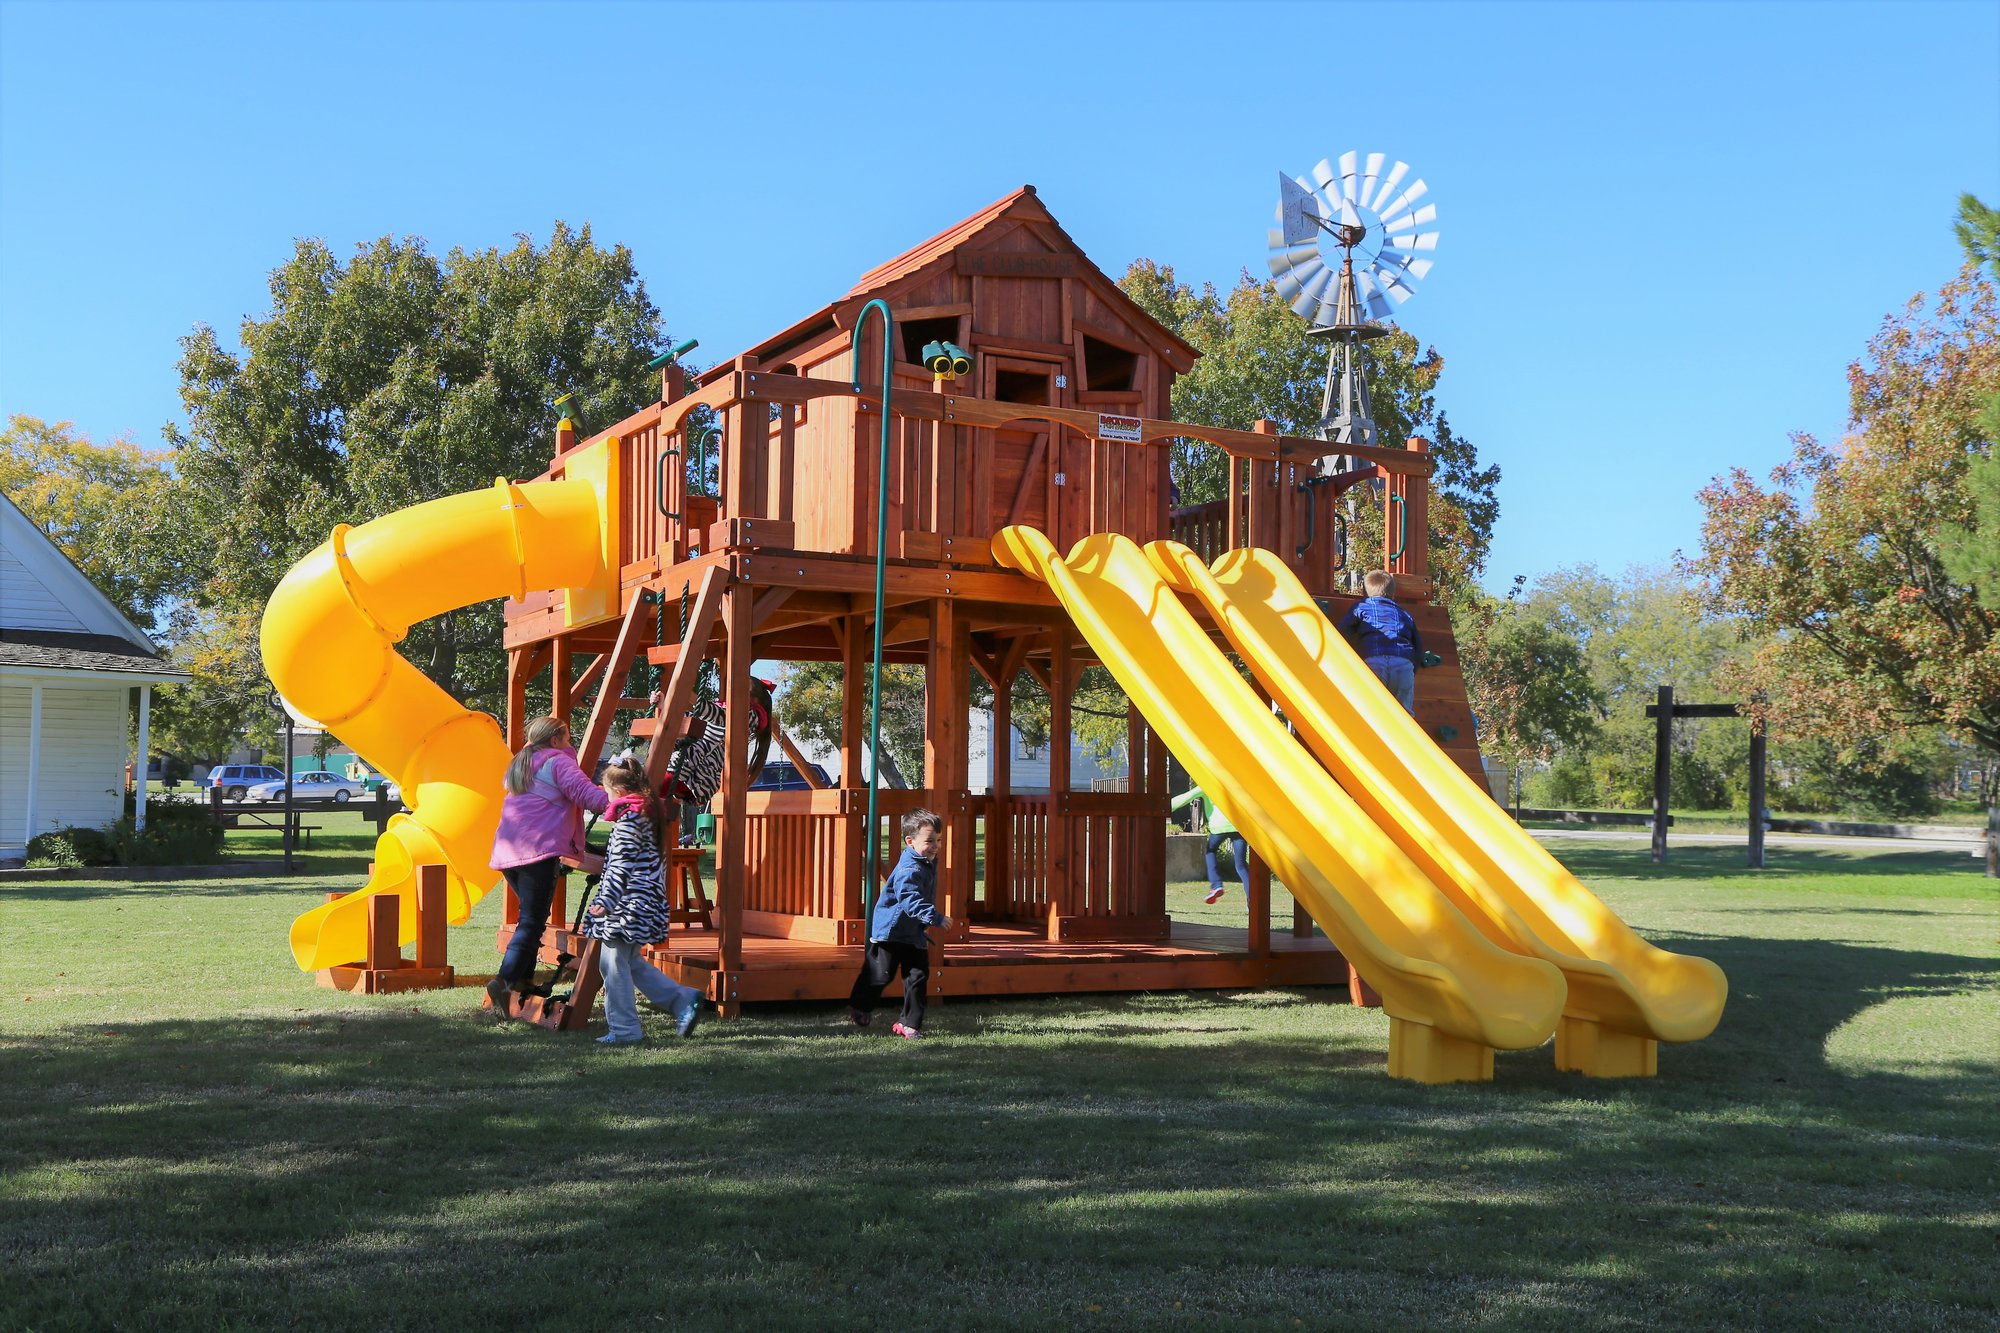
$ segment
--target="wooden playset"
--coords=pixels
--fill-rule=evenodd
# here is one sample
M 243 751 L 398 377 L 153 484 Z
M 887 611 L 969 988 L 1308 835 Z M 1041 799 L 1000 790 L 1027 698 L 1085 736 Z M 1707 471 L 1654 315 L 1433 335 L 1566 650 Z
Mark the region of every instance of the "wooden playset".
M 543 675 L 557 715 L 589 707 L 580 750 L 588 767 L 626 710 L 632 737 L 652 737 L 655 776 L 681 730 L 702 659 L 719 660 L 724 699 L 747 698 L 753 660 L 841 662 L 845 689 L 838 786 L 802 791 L 749 791 L 750 722 L 741 708 L 728 709 L 711 902 L 697 880 L 671 939 L 651 953 L 658 966 L 732 1013 L 745 1001 L 844 997 L 859 960 L 869 807 L 864 752 L 874 610 L 878 488 L 888 491 L 883 657 L 927 669 L 924 770 L 914 789 L 880 791 L 876 811 L 886 874 L 900 815 L 921 805 L 945 817 L 939 905 L 957 924 L 934 958 L 931 986 L 937 996 L 1350 983 L 1346 961 L 1301 916 L 1290 934 L 1269 931 L 1269 876 L 1254 875 L 1247 929 L 1173 923 L 1165 904 L 1166 751 L 1135 710 L 1128 720 L 1128 791 L 1070 790 L 1070 698 L 1090 652 L 1044 585 L 995 565 L 989 539 L 1009 523 L 1041 527 L 1061 549 L 1090 532 L 1118 531 L 1140 542 L 1172 536 L 1208 556 L 1249 544 L 1277 551 L 1336 616 L 1345 602 L 1332 536 L 1343 490 L 1378 479 L 1389 535 L 1382 557 L 1442 666 L 1419 673 L 1417 719 L 1475 779 L 1482 772 L 1448 619 L 1429 599 L 1426 447 L 1367 448 L 1168 420 L 1170 386 L 1198 354 L 1127 299 L 1060 228 L 1029 186 L 865 275 L 850 293 L 696 378 L 667 364 L 659 401 L 585 440 L 559 430 L 549 479 L 581 445 L 615 436 L 621 503 L 621 600 L 612 618 L 569 629 L 559 592 L 507 603 L 508 740 L 521 744 L 530 684 Z M 1010 684 L 1026 671 L 1052 705 L 1048 790 L 1016 790 L 1010 776 Z M 1169 442 L 1191 437 L 1229 454 L 1228 500 L 1177 509 L 1170 504 Z M 967 752 L 972 672 L 995 686 L 991 784 L 974 791 Z M 854 357 L 856 316 L 874 299 L 893 311 L 890 466 L 878 476 L 883 321 L 866 324 Z M 970 351 L 970 374 L 939 382 L 919 359 L 934 341 Z M 658 702 L 625 694 L 629 668 L 642 661 L 662 669 Z M 719 448 L 718 494 L 691 485 L 688 459 Z M 1357 458 L 1359 469 L 1321 484 L 1303 485 L 1330 451 Z M 557 907 L 547 951 L 576 950 Z

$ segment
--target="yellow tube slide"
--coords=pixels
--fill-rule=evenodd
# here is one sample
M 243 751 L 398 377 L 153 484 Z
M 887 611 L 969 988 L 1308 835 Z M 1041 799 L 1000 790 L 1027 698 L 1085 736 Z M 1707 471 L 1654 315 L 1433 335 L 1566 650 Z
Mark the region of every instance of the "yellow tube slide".
M 380 892 L 401 892 L 401 940 L 415 938 L 416 867 L 441 863 L 449 868 L 449 920 L 460 923 L 501 877 L 488 867 L 509 750 L 494 718 L 465 709 L 393 650 L 412 624 L 452 609 L 532 589 L 590 586 L 604 582 L 605 487 L 602 478 L 507 484 L 421 504 L 351 529 L 343 525 L 287 574 L 268 602 L 260 634 L 266 669 L 279 694 L 351 745 L 358 755 L 396 780 L 412 813 L 392 817 L 376 846 L 374 871 L 363 889 L 301 915 L 291 927 L 290 946 L 301 970 L 355 962 L 366 953 L 366 898 Z
M 1007 527 L 993 539 L 997 561 L 1047 582 L 1106 666 L 1200 784 L 1380 995 L 1391 1019 L 1389 1073 L 1429 1083 L 1491 1078 L 1494 1049 L 1528 1049 L 1548 1039 L 1563 1008 L 1563 975 L 1547 962 L 1504 950 L 1487 939 L 1374 824 L 1292 737 L 1208 637 L 1135 544 L 1118 534 L 1095 534 L 1077 543 L 1066 562 L 1039 530 Z
M 1227 552 L 1210 569 L 1184 545 L 1156 541 L 1146 551 L 1169 585 L 1201 601 L 1262 685 L 1277 699 L 1307 745 L 1366 813 L 1496 944 L 1547 961 L 1564 971 L 1569 995 L 1555 1044 L 1558 1067 L 1603 1077 L 1656 1073 L 1657 1041 L 1690 1041 L 1709 1035 L 1718 1022 L 1727 992 L 1726 977 L 1710 960 L 1666 952 L 1644 941 L 1520 827 L 1438 747 L 1352 650 L 1288 567 L 1274 552 L 1252 549 Z

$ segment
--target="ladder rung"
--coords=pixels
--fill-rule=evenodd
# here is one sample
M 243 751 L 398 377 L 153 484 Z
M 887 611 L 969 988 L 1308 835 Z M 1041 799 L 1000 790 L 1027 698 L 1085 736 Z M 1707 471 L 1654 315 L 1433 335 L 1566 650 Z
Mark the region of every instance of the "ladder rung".
M 661 646 L 648 647 L 646 651 L 649 665 L 671 665 L 678 662 L 682 645 L 675 643 Z

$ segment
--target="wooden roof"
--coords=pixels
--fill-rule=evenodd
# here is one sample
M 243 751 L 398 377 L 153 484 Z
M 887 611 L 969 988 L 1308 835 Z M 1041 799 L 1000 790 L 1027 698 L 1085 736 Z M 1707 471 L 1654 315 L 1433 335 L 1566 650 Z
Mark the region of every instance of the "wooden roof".
M 1076 278 L 1087 283 L 1107 302 L 1125 311 L 1134 332 L 1178 373 L 1185 373 L 1202 353 L 1152 318 L 1089 259 L 1043 205 L 1033 185 L 1026 184 L 967 218 L 865 273 L 844 296 L 746 350 L 768 362 L 780 358 L 782 353 L 834 328 L 848 329 L 861 304 L 891 288 L 926 277 L 934 265 L 951 263 L 951 256 L 989 228 L 1016 223 L 1029 225 L 1044 243 L 1071 252 L 1082 261 Z M 727 369 L 729 362 L 720 363 L 700 378 L 704 381 Z

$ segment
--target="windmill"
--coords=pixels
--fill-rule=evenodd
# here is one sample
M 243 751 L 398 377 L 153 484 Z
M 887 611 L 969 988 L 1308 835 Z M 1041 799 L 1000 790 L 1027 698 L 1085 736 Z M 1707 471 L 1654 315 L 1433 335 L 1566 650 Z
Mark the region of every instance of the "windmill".
M 1424 201 L 1429 189 L 1421 178 L 1404 185 L 1411 168 L 1398 160 L 1384 172 L 1385 154 L 1342 153 L 1338 167 L 1323 159 L 1308 176 L 1293 178 L 1280 172 L 1279 226 L 1269 231 L 1269 267 L 1282 298 L 1311 325 L 1309 335 L 1327 339 L 1330 345 L 1318 437 L 1333 443 L 1370 446 L 1377 443 L 1359 345 L 1391 331 L 1376 321 L 1389 319 L 1431 267 L 1437 240 L 1435 205 Z M 1337 460 L 1330 456 L 1321 467 L 1332 468 Z

